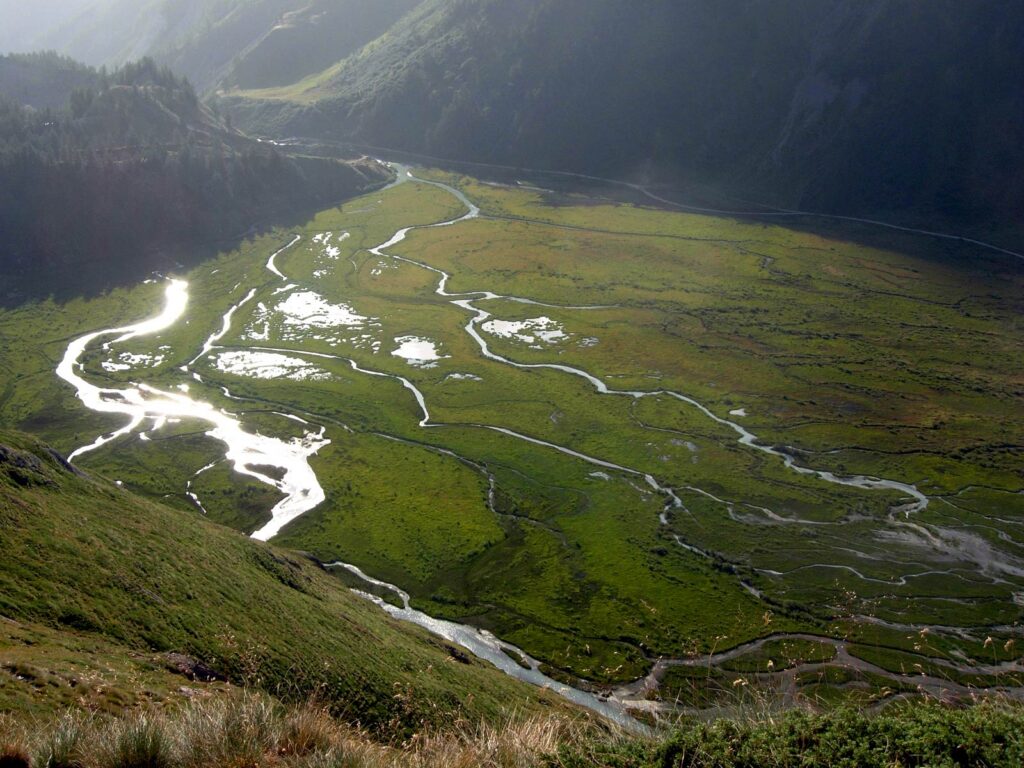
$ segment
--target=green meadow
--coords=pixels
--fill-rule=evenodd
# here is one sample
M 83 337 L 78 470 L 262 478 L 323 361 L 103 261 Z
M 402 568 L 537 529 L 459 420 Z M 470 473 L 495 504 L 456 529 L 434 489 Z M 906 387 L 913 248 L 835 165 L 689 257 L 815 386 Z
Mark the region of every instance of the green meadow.
M 980 686 L 998 685 L 999 674 L 977 677 L 977 667 L 1014 661 L 1024 606 L 1024 377 L 1024 269 L 961 245 L 895 238 L 891 247 L 867 246 L 841 232 L 826 235 L 764 222 L 676 213 L 417 170 L 418 175 L 457 186 L 482 209 L 482 217 L 445 227 L 416 229 L 387 252 L 450 273 L 449 293 L 485 291 L 557 306 L 539 306 L 503 298 L 472 301 L 492 317 L 475 327 L 494 354 L 518 364 L 571 366 L 600 378 L 609 388 L 653 393 L 645 397 L 599 393 L 587 379 L 562 370 L 519 367 L 485 357 L 466 327 L 475 314 L 437 294 L 438 272 L 368 252 L 402 228 L 438 223 L 465 213 L 457 198 L 438 186 L 412 180 L 317 214 L 300 227 L 262 236 L 187 273 L 191 301 L 183 319 L 165 332 L 86 352 L 88 380 L 110 388 L 140 381 L 168 390 L 177 388 L 237 415 L 247 430 L 288 440 L 323 427 L 331 442 L 310 459 L 327 500 L 284 528 L 273 544 L 352 564 L 409 592 L 415 608 L 485 628 L 535 656 L 553 676 L 611 686 L 636 680 L 659 658 L 684 659 L 775 635 L 779 638 L 716 669 L 727 689 L 736 674 L 830 666 L 834 647 L 785 637 L 793 632 L 851 640 L 880 672 L 856 675 L 856 691 L 905 690 L 908 663 L 941 663 L 938 671 Z M 153 282 L 59 305 L 45 301 L 0 313 L 0 424 L 35 433 L 66 453 L 124 425 L 122 419 L 88 412 L 53 371 L 71 340 L 90 331 L 135 322 L 160 312 L 164 287 Z M 273 487 L 235 473 L 203 425 L 186 420 L 122 437 L 77 460 L 80 467 L 189 512 L 252 534 L 283 496 Z M 741 444 L 736 430 L 666 392 L 679 393 L 754 433 L 764 446 L 785 446 L 798 465 L 840 476 L 867 475 L 914 485 L 930 498 L 927 508 L 907 515 L 905 493 L 838 484 L 788 468 L 780 458 Z M 692 685 L 693 669 L 676 667 L 660 699 L 712 699 L 708 679 Z M 797 682 L 818 700 L 842 699 L 852 680 L 807 672 Z M 228 310 L 251 294 L 217 346 L 184 372 Z M 402 339 L 430 345 L 428 359 L 401 358 Z M 670 508 L 643 476 L 674 490 L 682 505 Z M 284 279 L 267 269 L 267 259 L 298 234 L 302 239 L 274 259 Z M 429 427 L 413 394 L 399 376 L 421 392 L 431 413 Z M 147 359 L 116 370 L 124 354 Z M 271 371 L 286 357 L 293 369 Z

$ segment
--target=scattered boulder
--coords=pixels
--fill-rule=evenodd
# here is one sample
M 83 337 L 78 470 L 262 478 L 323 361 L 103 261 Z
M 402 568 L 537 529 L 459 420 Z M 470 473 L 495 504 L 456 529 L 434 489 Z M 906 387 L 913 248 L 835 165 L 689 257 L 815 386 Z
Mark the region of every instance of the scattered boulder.
M 7 465 L 15 468 L 28 470 L 41 473 L 43 469 L 42 461 L 38 457 L 31 453 L 13 448 L 4 445 L 0 445 L 0 465 Z
M 35 454 L 0 444 L 0 472 L 18 485 L 23 487 L 43 485 L 51 485 L 54 483 L 45 475 L 43 462 Z
M 62 468 L 66 471 L 79 477 L 86 477 L 85 473 L 80 470 L 69 462 L 66 458 L 55 450 L 47 446 L 46 450 L 49 456 Z
M 187 655 L 178 653 L 168 653 L 165 658 L 168 668 L 192 681 L 210 683 L 208 682 L 225 681 L 225 677 L 207 665 Z
M 467 665 L 471 664 L 471 658 L 466 653 L 455 647 L 450 645 L 445 645 L 445 650 L 453 660 L 459 663 Z

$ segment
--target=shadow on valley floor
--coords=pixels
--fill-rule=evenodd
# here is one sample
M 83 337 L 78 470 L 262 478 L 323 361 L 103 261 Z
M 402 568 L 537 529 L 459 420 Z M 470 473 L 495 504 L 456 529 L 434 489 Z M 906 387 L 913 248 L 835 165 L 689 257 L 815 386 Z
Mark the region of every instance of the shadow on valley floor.
M 482 181 L 526 188 L 533 186 L 545 192 L 545 203 L 556 207 L 587 205 L 586 197 L 595 204 L 616 203 L 765 223 L 873 248 L 895 251 L 955 267 L 992 274 L 1024 272 L 1024 229 L 1015 223 L 989 227 L 967 219 L 958 220 L 934 211 L 851 212 L 847 214 L 782 209 L 736 197 L 733 193 L 705 185 L 657 183 L 646 187 L 646 182 L 608 179 L 571 172 L 514 167 L 428 156 L 399 150 L 318 139 L 294 138 L 280 143 L 313 155 L 341 156 L 363 151 L 392 161 L 432 165 L 443 170 L 470 175 Z
M 95 244 L 82 248 L 82 252 L 91 250 L 97 255 L 90 259 L 72 260 L 66 268 L 57 270 L 41 264 L 38 270 L 0 263 L 0 309 L 10 309 L 36 301 L 52 300 L 61 303 L 77 298 L 89 298 L 101 295 L 115 288 L 135 285 L 155 274 L 181 273 L 222 253 L 237 249 L 246 242 L 274 232 L 302 228 L 314 218 L 317 212 L 336 206 L 353 197 L 380 188 L 384 183 L 369 186 L 336 199 L 284 209 L 258 211 L 251 214 L 254 223 L 245 230 L 221 237 L 191 240 L 141 242 L 137 239 L 111 242 L 101 247 Z

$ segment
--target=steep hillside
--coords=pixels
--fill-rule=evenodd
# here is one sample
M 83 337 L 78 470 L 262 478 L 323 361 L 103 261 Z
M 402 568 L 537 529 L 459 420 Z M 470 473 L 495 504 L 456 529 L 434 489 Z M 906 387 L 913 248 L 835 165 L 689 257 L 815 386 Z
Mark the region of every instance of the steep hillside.
M 201 86 L 222 67 L 275 25 L 284 13 L 307 5 L 299 0 L 123 0 L 81 0 L 74 12 L 66 11 L 54 20 L 44 14 L 34 35 L 29 36 L 36 48 L 51 48 L 93 65 L 118 65 L 128 60 L 164 53 L 174 59 L 173 53 L 187 47 L 189 56 L 178 62 L 186 64 L 181 72 L 192 77 Z
M 203 92 L 225 81 L 247 87 L 287 84 L 324 69 L 382 34 L 419 0 L 277 0 L 147 0 L 82 0 L 89 4 L 63 24 L 54 24 L 30 37 L 37 47 L 53 48 L 94 65 L 112 65 L 149 55 L 188 77 Z
M 40 40 L 53 31 L 77 16 L 86 8 L 96 6 L 98 0 L 32 0 L 31 4 L 20 0 L 0 0 L 0 17 L 5 21 L 0 27 L 0 53 L 34 51 L 40 48 Z
M 293 3 L 297 9 L 283 14 L 280 20 L 233 61 L 218 81 L 218 85 L 245 88 L 258 88 L 287 85 L 319 72 L 354 53 L 384 33 L 407 12 L 422 0 L 378 0 L 372 4 L 360 0 L 317 0 L 308 3 Z M 169 58 L 173 67 L 186 68 L 191 48 L 209 46 L 205 39 L 199 37 Z
M 54 49 L 91 65 L 116 65 L 143 57 L 167 30 L 160 7 L 161 0 L 145 0 L 133 2 L 122 0 L 87 0 L 81 3 L 74 14 L 63 13 L 58 22 L 50 24 L 34 36 L 34 48 L 39 49 Z M 184 0 L 181 6 L 194 5 L 193 0 Z
M 237 94 L 226 102 L 240 124 L 268 134 L 326 136 L 450 157 L 582 171 L 637 179 L 704 184 L 778 205 L 845 212 L 901 211 L 911 216 L 985 222 L 1024 214 L 1024 90 L 1018 65 L 1024 55 L 1024 6 L 1000 1 L 908 3 L 901 0 L 727 0 L 654 1 L 641 5 L 613 0 L 427 0 L 399 22 L 382 39 L 323 72 L 289 87 Z
M 179 668 L 202 687 L 204 680 L 219 679 L 261 688 L 286 698 L 306 699 L 315 695 L 363 725 L 403 729 L 424 721 L 439 724 L 455 716 L 494 717 L 505 711 L 536 712 L 539 703 L 551 699 L 423 633 L 398 624 L 303 557 L 261 545 L 191 514 L 142 500 L 101 479 L 79 474 L 50 449 L 22 435 L 3 432 L 0 436 L 0 547 L 5 562 L 0 574 L 0 704 L 30 700 L 36 710 L 67 705 L 76 676 L 83 677 L 79 695 L 89 699 L 95 675 L 83 670 L 93 658 L 109 673 L 111 659 L 122 667 L 119 683 L 128 705 L 141 685 L 155 686 L 168 669 Z M 32 693 L 43 669 L 54 670 L 51 683 Z M 65 671 L 67 656 L 80 666 L 77 675 Z M 31 675 L 19 673 L 16 664 L 36 672 Z
M 92 65 L 114 66 L 149 55 L 161 46 L 178 44 L 200 30 L 210 30 L 223 15 L 233 13 L 236 9 L 252 5 L 244 0 L 112 0 L 77 0 L 77 4 L 65 10 L 54 19 L 42 19 L 34 35 L 30 36 L 35 48 L 52 48 Z
M 998 1 L 909 3 L 904 0 L 654 0 L 638 5 L 620 0 L 151 0 L 94 0 L 72 21 L 35 37 L 36 42 L 92 63 L 115 63 L 146 54 L 189 77 L 203 93 L 221 92 L 240 126 L 267 135 L 330 138 L 463 159 L 578 171 L 688 186 L 785 207 L 856 214 L 899 213 L 901 220 L 981 226 L 1020 218 L 1024 210 L 1024 86 L 1017 66 L 1024 57 L 1024 6 Z
M 115 280 L 137 280 L 151 271 L 180 263 L 192 263 L 259 226 L 268 226 L 285 216 L 327 205 L 382 183 L 388 175 L 372 162 L 346 162 L 290 156 L 235 132 L 199 101 L 191 86 L 148 60 L 107 75 L 74 68 L 70 74 L 95 81 L 95 86 L 72 91 L 66 110 L 41 112 L 10 101 L 0 101 L 0 225 L 7 245 L 0 261 L 3 288 L 0 300 L 9 302 L 40 295 L 62 295 L 102 289 Z M 54 67 L 50 57 L 0 58 L 0 84 L 16 82 L 8 96 L 33 105 L 53 100 L 66 85 L 68 70 Z M 5 71 L 34 69 L 34 76 L 4 77 Z

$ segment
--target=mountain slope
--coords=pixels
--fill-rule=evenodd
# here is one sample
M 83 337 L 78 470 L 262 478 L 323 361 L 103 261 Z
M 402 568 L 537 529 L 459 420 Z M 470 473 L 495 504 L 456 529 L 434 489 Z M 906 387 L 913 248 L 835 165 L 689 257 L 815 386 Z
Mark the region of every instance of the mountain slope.
M 455 158 L 576 171 L 683 185 L 780 206 L 852 214 L 899 214 L 902 221 L 985 227 L 1021 218 L 1024 208 L 1024 86 L 1019 64 L 1024 58 L 1024 5 L 1000 0 L 909 2 L 896 0 L 654 0 L 638 5 L 620 0 L 180 0 L 94 0 L 74 21 L 40 37 L 38 42 L 98 65 L 146 54 L 190 77 L 202 93 L 227 92 L 225 103 L 241 126 L 266 135 L 330 138 Z
M 65 24 L 50 24 L 45 31 L 31 36 L 36 48 L 52 48 L 93 65 L 114 65 L 149 55 L 189 78 L 202 92 L 226 81 L 243 86 L 287 84 L 324 69 L 377 37 L 421 0 L 271 0 L 132 0 L 83 0 L 87 5 L 75 15 L 64 14 Z
M 319 697 L 367 726 L 414 727 L 421 722 L 439 724 L 454 716 L 493 717 L 516 708 L 527 714 L 551 699 L 423 633 L 399 624 L 299 555 L 275 550 L 193 515 L 142 500 L 108 482 L 76 473 L 53 451 L 22 435 L 3 432 L 0 436 L 0 545 L 5 557 L 0 574 L 0 616 L 38 627 L 32 659 L 44 659 L 63 642 L 53 631 L 80 638 L 70 644 L 72 655 L 85 657 L 79 646 L 87 643 L 106 658 L 139 659 L 139 655 L 183 653 L 233 682 L 259 687 L 286 698 Z M 29 628 L 0 634 L 0 643 L 22 645 Z
M 319 74 L 287 88 L 237 93 L 226 102 L 241 125 L 276 135 L 325 136 L 457 158 L 718 186 L 722 191 L 747 194 L 772 204 L 851 213 L 893 211 L 971 221 L 1019 218 L 1024 209 L 1024 87 L 1018 64 L 1024 57 L 1024 6 L 1001 1 L 908 3 L 901 0 L 700 0 L 647 2 L 640 7 L 618 0 L 427 0 L 393 27 L 385 37 Z
M 6 247 L 0 259 L 0 300 L 17 302 L 27 297 L 99 291 L 115 280 L 138 280 L 153 270 L 181 263 L 193 263 L 259 226 L 271 226 L 275 219 L 326 206 L 385 182 L 388 172 L 370 161 L 347 162 L 287 155 L 236 132 L 199 101 L 191 86 L 147 59 L 107 75 L 74 69 L 73 75 L 92 80 L 95 86 L 72 91 L 66 110 L 44 113 L 0 98 L 0 228 L 5 233 Z M 48 57 L 0 57 L 0 84 L 21 83 L 9 95 L 33 105 L 66 91 L 66 73 Z M 5 76 L 6 71 L 34 69 L 36 76 Z
M 240 7 L 213 26 L 176 45 L 163 42 L 153 50 L 153 55 L 174 69 L 186 74 L 204 90 L 231 85 L 246 88 L 288 84 L 320 71 L 358 50 L 381 35 L 421 0 L 376 0 L 370 4 L 362 0 L 265 0 Z
M 29 52 L 40 48 L 40 40 L 53 31 L 77 16 L 85 9 L 96 5 L 97 0 L 32 0 L 31 4 L 20 0 L 0 0 L 0 17 L 4 22 L 0 27 L 0 53 L 15 52 Z

